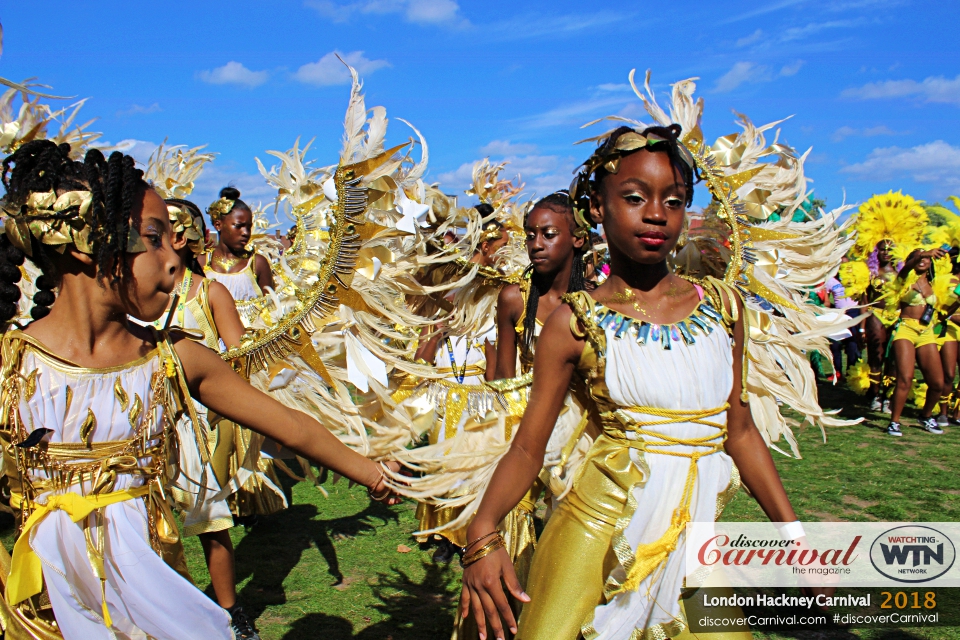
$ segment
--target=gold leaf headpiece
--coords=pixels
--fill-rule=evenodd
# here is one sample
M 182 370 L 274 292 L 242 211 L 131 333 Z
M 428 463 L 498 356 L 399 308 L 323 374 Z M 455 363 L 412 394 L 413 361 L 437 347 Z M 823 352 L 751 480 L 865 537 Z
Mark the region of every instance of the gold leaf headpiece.
M 168 215 L 173 229 L 173 234 L 183 234 L 187 241 L 187 245 L 195 256 L 200 255 L 204 249 L 204 239 L 202 217 L 193 213 L 188 207 L 168 203 L 167 206 Z
M 31 236 L 61 253 L 70 245 L 87 254 L 94 254 L 94 246 L 103 234 L 103 230 L 96 227 L 91 213 L 92 195 L 89 191 L 69 191 L 57 196 L 55 192 L 33 192 L 19 208 L 9 205 L 3 209 L 8 217 L 4 224 L 5 232 L 12 244 L 29 256 L 33 257 Z M 126 251 L 131 253 L 144 252 L 146 248 L 136 229 L 130 228 Z
M 218 221 L 232 210 L 235 204 L 235 200 L 222 197 L 209 206 L 207 210 L 208 214 L 214 222 Z
M 495 221 L 491 221 L 483 225 L 483 230 L 479 238 L 479 242 L 492 241 L 499 239 L 502 237 L 504 230 L 503 226 Z
M 635 128 L 621 134 L 612 146 L 607 145 L 609 137 L 600 138 L 598 147 L 588 159 L 581 165 L 582 169 L 576 174 L 569 191 L 578 227 L 588 229 L 592 227 L 587 217 L 589 206 L 589 195 L 591 191 L 591 181 L 594 175 L 601 167 L 609 173 L 614 174 L 618 173 L 622 157 L 640 149 L 663 143 L 675 143 L 680 157 L 692 170 L 696 171 L 696 164 L 693 156 L 687 147 L 678 140 L 672 140 L 652 132 L 643 133 Z M 670 125 L 676 129 L 679 138 L 679 125 Z

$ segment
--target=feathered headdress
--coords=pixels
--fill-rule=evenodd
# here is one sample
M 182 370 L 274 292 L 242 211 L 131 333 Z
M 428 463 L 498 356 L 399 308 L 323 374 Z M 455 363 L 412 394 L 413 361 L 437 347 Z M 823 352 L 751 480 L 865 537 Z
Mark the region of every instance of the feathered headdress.
M 895 193 L 891 192 L 881 195 L 875 195 L 861 205 L 857 214 L 854 228 L 857 234 L 855 249 L 860 255 L 866 255 L 873 251 L 880 242 L 886 240 L 891 241 L 899 251 L 908 253 L 921 244 L 929 221 L 921 202 L 899 191 Z

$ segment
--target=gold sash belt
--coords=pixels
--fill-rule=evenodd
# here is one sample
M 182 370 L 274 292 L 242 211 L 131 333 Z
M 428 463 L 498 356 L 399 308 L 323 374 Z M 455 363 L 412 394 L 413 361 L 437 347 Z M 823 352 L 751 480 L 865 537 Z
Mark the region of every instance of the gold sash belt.
M 637 545 L 633 563 L 627 569 L 627 578 L 619 588 L 611 593 L 611 597 L 620 593 L 637 590 L 642 581 L 665 563 L 668 556 L 676 547 L 680 533 L 691 519 L 690 505 L 697 476 L 697 463 L 700 458 L 722 451 L 727 433 L 726 424 L 711 421 L 706 419 L 724 413 L 729 407 L 728 402 L 719 407 L 703 410 L 673 410 L 654 407 L 632 406 L 601 414 L 605 435 L 628 447 L 654 454 L 688 458 L 690 462 L 682 496 L 679 504 L 674 511 L 669 529 L 655 542 Z M 676 423 L 694 423 L 718 429 L 716 434 L 692 438 L 679 438 L 647 429 L 647 427 Z M 654 420 L 638 420 L 628 415 L 627 411 L 655 416 Z M 634 440 L 627 438 L 625 431 L 630 431 L 642 437 Z M 685 446 L 685 450 L 671 450 L 666 447 Z

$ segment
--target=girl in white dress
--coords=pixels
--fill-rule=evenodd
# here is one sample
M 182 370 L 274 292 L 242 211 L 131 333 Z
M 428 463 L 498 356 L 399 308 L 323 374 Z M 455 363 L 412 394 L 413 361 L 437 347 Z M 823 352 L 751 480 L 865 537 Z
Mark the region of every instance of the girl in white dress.
M 727 494 L 742 480 L 772 520 L 789 523 L 797 520 L 761 435 L 755 427 L 742 391 L 744 330 L 742 303 L 731 287 L 714 280 L 697 284 L 672 274 L 665 259 L 679 240 L 693 193 L 694 165 L 678 140 L 679 125 L 636 131 L 625 126 L 611 133 L 587 164 L 577 194 L 589 195 L 589 215 L 606 230 L 611 262 L 610 277 L 592 293 L 569 294 L 544 325 L 535 357 L 533 389 L 517 435 L 490 482 L 481 505 L 468 530 L 461 611 L 473 613 L 481 629 L 488 623 L 498 639 L 505 637 L 500 617 L 519 639 L 627 638 L 677 636 L 686 628 L 679 599 L 683 576 L 684 523 L 714 519 Z M 599 410 L 603 429 L 581 466 L 572 490 L 551 517 L 538 544 L 524 594 L 496 526 L 534 482 L 573 375 L 582 376 Z M 501 585 L 525 603 L 518 626 Z
M 249 206 L 240 199 L 240 191 L 233 187 L 226 187 L 220 190 L 220 198 L 207 209 L 218 235 L 218 243 L 209 256 L 209 260 L 202 262 L 208 277 L 221 283 L 229 290 L 235 301 L 242 302 L 263 296 L 268 287 L 272 289 L 274 285 L 270 264 L 264 256 L 246 250 L 251 239 L 253 214 Z
M 130 324 L 128 314 L 151 323 L 163 313 L 173 289 L 177 262 L 165 203 L 144 181 L 132 158 L 114 152 L 107 161 L 98 150 L 89 150 L 83 163 L 69 159 L 69 146 L 41 140 L 26 143 L 3 162 L 6 223 L 0 251 L 0 314 L 7 319 L 16 314 L 14 288 L 25 253 L 58 285 L 57 298 L 45 287 L 36 297 L 32 324 L 5 332 L 0 353 L 0 442 L 19 527 L 12 558 L 0 558 L 5 595 L 0 607 L 0 620 L 9 638 L 232 638 L 229 615 L 162 560 L 177 557 L 178 535 L 167 500 L 185 450 L 207 463 L 205 436 L 197 419 L 192 440 L 180 437 L 175 424 L 181 412 L 195 413 L 189 395 L 220 415 L 237 421 L 368 487 L 375 498 L 393 500 L 384 488 L 382 467 L 347 449 L 322 425 L 250 387 L 214 352 L 180 335 Z

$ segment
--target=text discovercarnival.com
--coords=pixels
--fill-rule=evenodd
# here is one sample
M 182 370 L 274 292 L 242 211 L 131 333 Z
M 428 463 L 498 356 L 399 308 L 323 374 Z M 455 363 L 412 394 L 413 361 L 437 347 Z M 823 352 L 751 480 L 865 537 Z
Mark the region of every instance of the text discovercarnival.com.
M 802 536 L 782 536 L 772 523 L 688 523 L 687 527 L 685 608 L 692 633 L 757 630 L 869 627 L 887 628 L 960 625 L 960 568 L 956 562 L 956 541 L 960 543 L 960 523 L 804 523 Z

